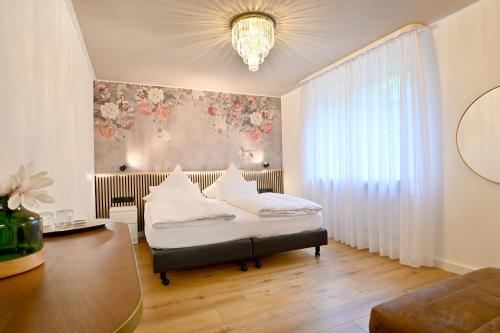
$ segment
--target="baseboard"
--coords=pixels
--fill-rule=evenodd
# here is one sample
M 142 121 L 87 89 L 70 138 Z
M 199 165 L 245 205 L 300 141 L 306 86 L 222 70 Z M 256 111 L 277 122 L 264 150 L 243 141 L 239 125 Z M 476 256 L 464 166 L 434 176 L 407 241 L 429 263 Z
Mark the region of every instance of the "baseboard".
M 434 267 L 435 267 L 454 273 L 459 274 L 463 274 L 468 273 L 477 269 L 479 268 L 476 268 L 472 267 L 461 264 L 454 262 L 435 258 L 434 261 Z

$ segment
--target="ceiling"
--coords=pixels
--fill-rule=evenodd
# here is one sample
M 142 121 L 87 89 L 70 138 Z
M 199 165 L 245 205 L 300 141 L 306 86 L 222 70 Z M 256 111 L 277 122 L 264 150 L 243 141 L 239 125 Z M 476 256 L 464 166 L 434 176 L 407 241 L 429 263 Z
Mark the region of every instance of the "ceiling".
M 263 0 L 73 0 L 74 6 L 97 79 L 126 82 L 262 95 L 280 96 L 297 87 L 299 80 L 362 47 L 409 23 L 429 24 L 470 4 L 476 0 Z M 250 72 L 231 46 L 229 24 L 232 17 L 245 11 L 261 11 L 272 15 L 277 21 L 275 46 L 257 72 Z

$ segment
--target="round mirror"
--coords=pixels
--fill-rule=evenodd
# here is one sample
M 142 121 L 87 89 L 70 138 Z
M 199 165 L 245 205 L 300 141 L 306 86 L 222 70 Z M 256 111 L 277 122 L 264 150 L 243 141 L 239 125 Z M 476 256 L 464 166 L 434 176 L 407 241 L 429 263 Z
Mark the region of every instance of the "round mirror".
M 458 126 L 456 138 L 458 150 L 462 159 L 470 169 L 480 176 L 495 183 L 500 183 L 500 87 L 496 87 L 481 96 L 473 102 L 463 114 Z

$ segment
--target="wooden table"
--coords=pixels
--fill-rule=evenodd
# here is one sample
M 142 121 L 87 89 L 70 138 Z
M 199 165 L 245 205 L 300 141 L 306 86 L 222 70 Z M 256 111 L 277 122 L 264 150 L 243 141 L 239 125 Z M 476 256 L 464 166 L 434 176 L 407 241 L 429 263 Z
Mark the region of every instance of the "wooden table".
M 45 253 L 45 264 L 26 273 L 0 280 L 0 332 L 132 332 L 137 325 L 142 313 L 142 290 L 133 248 L 131 244 L 128 225 L 120 223 L 108 223 L 106 227 L 82 233 L 44 239 Z

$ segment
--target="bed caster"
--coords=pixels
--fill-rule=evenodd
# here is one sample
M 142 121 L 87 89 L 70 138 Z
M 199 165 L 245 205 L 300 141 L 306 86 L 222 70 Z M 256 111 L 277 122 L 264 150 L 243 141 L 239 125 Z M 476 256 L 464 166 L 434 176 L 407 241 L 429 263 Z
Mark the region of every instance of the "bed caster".
M 248 270 L 248 267 L 245 259 L 242 259 L 240 262 L 240 270 L 243 271 L 243 272 Z
M 262 263 L 260 258 L 259 257 L 255 257 L 254 259 L 255 265 L 256 268 L 260 268 L 262 267 Z
M 162 284 L 166 286 L 167 285 L 171 282 L 170 281 L 167 276 L 166 273 L 167 272 L 160 272 L 160 277 Z
M 318 257 L 320 257 L 320 246 L 316 246 L 315 249 L 315 255 L 316 259 Z

